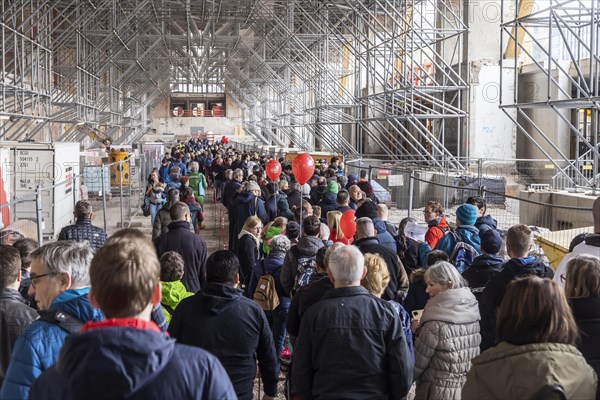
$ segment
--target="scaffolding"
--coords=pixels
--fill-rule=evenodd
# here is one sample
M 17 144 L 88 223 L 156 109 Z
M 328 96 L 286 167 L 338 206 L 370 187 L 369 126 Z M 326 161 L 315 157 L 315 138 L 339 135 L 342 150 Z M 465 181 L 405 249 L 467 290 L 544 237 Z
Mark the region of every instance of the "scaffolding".
M 515 72 L 511 78 L 515 88 L 513 98 L 501 98 L 501 107 L 515 124 L 520 135 L 551 163 L 551 182 L 556 189 L 565 189 L 583 187 L 597 189 L 600 170 L 598 164 L 600 154 L 598 145 L 600 102 L 600 49 L 599 45 L 600 25 L 600 0 L 515 0 L 503 3 L 502 15 L 512 14 L 510 18 L 502 18 L 502 64 L 511 68 Z
M 422 161 L 449 168 L 463 168 L 459 160 L 468 155 L 468 45 L 468 10 L 462 0 L 236 0 L 191 1 L 185 0 L 5 0 L 1 7 L 2 73 L 0 83 L 0 140 L 80 141 L 86 147 L 134 142 L 151 131 L 156 105 L 181 87 L 220 88 L 242 109 L 244 129 L 263 144 L 314 150 L 327 150 L 347 155 L 378 154 L 389 158 Z

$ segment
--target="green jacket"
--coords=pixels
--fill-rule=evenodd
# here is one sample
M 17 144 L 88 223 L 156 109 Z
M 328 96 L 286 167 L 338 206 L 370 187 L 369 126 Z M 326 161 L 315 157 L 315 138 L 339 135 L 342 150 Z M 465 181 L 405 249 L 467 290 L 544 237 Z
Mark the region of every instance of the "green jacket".
M 274 226 L 270 226 L 265 236 L 265 240 L 263 244 L 262 249 L 264 254 L 267 255 L 270 253 L 270 239 L 271 239 L 275 236 L 279 235 L 283 233 L 283 229 L 278 228 Z
M 205 191 L 208 186 L 204 174 L 197 172 L 191 172 L 188 174 L 189 180 L 189 185 L 192 189 L 197 202 L 199 202 L 202 206 L 204 201 Z
M 182 282 L 179 279 L 178 281 L 166 282 L 161 282 L 162 292 L 161 306 L 167 323 L 169 323 L 171 319 L 171 313 L 168 309 L 175 310 L 177 306 L 182 300 L 186 298 L 194 295 L 194 293 L 187 291 Z
M 524 345 L 513 345 L 506 342 L 502 342 L 496 346 L 487 350 L 472 360 L 472 366 L 467 376 L 466 382 L 462 390 L 462 400 L 479 399 L 534 399 L 544 386 L 551 385 L 561 385 L 566 393 L 566 398 L 571 400 L 584 399 L 594 399 L 596 395 L 597 378 L 595 372 L 586 362 L 584 358 L 577 348 L 571 345 L 554 343 L 536 343 Z

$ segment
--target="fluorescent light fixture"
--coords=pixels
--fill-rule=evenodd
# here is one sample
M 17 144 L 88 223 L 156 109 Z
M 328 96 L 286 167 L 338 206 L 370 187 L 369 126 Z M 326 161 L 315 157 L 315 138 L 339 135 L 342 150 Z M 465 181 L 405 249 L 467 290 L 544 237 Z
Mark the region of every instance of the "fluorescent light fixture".
M 5 120 L 11 119 L 10 118 L 10 116 L 6 115 L 0 115 L 0 119 Z

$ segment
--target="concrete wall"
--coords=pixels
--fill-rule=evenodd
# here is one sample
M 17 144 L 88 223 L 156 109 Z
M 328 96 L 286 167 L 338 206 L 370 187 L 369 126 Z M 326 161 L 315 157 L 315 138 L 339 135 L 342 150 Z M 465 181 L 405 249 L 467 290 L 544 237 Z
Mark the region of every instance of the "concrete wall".
M 508 116 L 499 108 L 500 93 L 501 89 L 504 97 L 509 96 L 512 100 L 512 70 L 505 68 L 501 71 L 503 75 L 502 88 L 500 84 L 500 67 L 497 62 L 487 61 L 475 61 L 471 63 L 472 71 L 471 79 L 470 136 L 469 146 L 471 158 L 498 159 L 513 159 L 516 155 L 516 128 Z M 512 114 L 516 112 L 510 109 Z
M 591 209 L 597 196 L 562 192 L 536 192 L 520 191 L 519 198 L 536 202 L 545 203 L 543 204 L 537 204 L 524 202 L 520 202 L 519 213 L 520 223 L 548 228 L 553 231 L 587 227 L 593 224 Z M 591 210 L 577 210 L 565 208 L 559 206 L 582 208 Z M 551 204 L 555 207 L 550 207 L 545 204 Z

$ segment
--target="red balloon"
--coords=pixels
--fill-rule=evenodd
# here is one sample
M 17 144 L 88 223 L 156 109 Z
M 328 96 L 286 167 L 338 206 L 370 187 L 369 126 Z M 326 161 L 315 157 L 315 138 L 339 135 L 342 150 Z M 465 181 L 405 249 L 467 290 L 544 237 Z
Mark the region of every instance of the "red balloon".
M 343 232 L 346 239 L 352 239 L 356 231 L 355 212 L 354 210 L 346 210 L 343 214 L 340 220 L 340 226 Z
M 292 171 L 297 181 L 301 185 L 303 185 L 313 176 L 315 168 L 315 164 L 313 159 L 308 153 L 304 153 L 298 155 L 294 160 L 292 166 Z
M 275 182 L 280 177 L 281 171 L 281 165 L 277 160 L 271 159 L 266 164 L 266 173 L 269 178 L 273 181 Z

